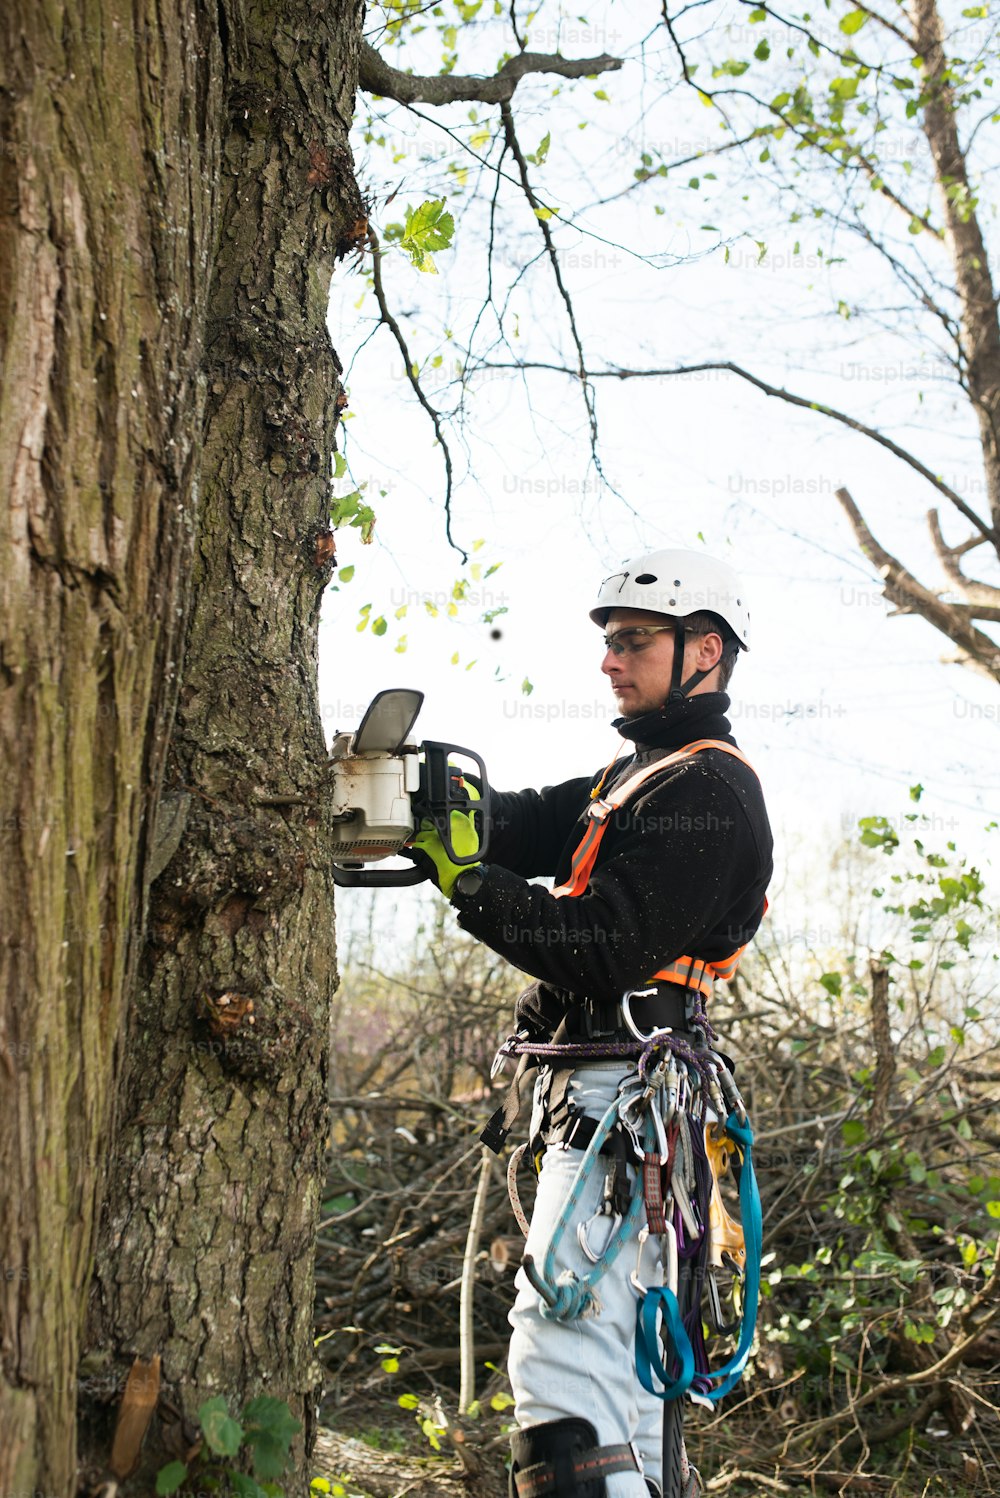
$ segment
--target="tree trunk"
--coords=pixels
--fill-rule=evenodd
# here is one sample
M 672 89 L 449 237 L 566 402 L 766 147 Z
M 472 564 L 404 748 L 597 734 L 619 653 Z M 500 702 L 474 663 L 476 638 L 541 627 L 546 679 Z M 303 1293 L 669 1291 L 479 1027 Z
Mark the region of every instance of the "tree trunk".
M 338 406 L 337 365 L 324 325 L 329 274 L 364 219 L 347 149 L 361 12 L 346 0 L 209 7 L 157 0 L 114 17 L 111 2 L 5 6 L 0 85 L 0 330 L 6 378 L 0 404 L 0 462 L 10 498 L 0 557 L 0 734 L 5 764 L 18 767 L 0 789 L 2 941 L 0 945 L 0 1351 L 0 1490 L 72 1494 L 76 1484 L 75 1395 L 89 1289 L 83 1376 L 89 1478 L 107 1467 L 113 1395 L 134 1355 L 161 1353 L 166 1401 L 184 1416 L 211 1393 L 285 1397 L 308 1430 L 312 1416 L 312 1249 L 323 1153 L 326 1011 L 334 978 L 332 893 L 324 850 L 323 744 L 315 693 L 316 623 L 333 552 L 327 537 L 329 458 Z
M 122 1126 L 95 1277 L 90 1343 L 116 1359 L 161 1354 L 164 1380 L 178 1414 L 189 1420 L 204 1397 L 223 1392 L 237 1411 L 246 1397 L 264 1391 L 287 1401 L 310 1439 L 318 1375 L 312 1347 L 313 1261 L 326 1140 L 326 1053 L 334 969 L 333 888 L 326 849 L 325 750 L 316 693 L 318 605 L 333 563 L 329 531 L 330 457 L 341 394 L 325 321 L 333 262 L 365 227 L 346 138 L 353 106 L 359 16 L 354 5 L 305 2 L 271 13 L 229 15 L 220 243 L 210 297 L 204 365 L 208 387 L 200 521 L 184 674 L 164 793 L 162 869 L 152 891 L 149 940 L 129 1029 Z M 164 1430 L 161 1451 L 174 1455 L 187 1438 Z
M 922 124 L 933 157 L 936 179 L 943 194 L 947 242 L 955 270 L 956 286 L 961 305 L 964 378 L 979 423 L 992 528 L 1000 535 L 1000 322 L 987 251 L 976 210 L 976 205 L 959 136 L 957 106 L 948 68 L 942 25 L 936 0 L 910 0 L 915 46 L 920 59 L 927 101 Z
M 5 378 L 0 404 L 0 473 L 9 500 L 0 534 L 0 751 L 7 770 L 0 785 L 0 909 L 0 1262 L 3 1266 L 0 1383 L 0 1491 L 70 1493 L 76 1479 L 75 1394 L 80 1339 L 110 1132 L 123 1017 L 137 965 L 145 861 L 173 712 L 191 561 L 203 397 L 198 371 L 205 307 L 205 271 L 214 238 L 218 139 L 203 123 L 218 114 L 218 48 L 209 28 L 185 6 L 151 6 L 142 29 L 111 19 L 108 6 L 6 4 L 0 39 L 0 332 Z

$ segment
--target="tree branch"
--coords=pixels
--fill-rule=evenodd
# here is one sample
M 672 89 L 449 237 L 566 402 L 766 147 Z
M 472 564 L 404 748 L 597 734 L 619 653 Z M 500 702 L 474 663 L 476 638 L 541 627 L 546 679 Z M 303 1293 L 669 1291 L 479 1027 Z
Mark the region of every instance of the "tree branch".
M 588 376 L 582 343 L 576 323 L 573 305 L 563 279 L 558 256 L 549 226 L 540 210 L 545 211 L 545 207 L 536 197 L 530 184 L 526 162 L 515 132 L 513 116 L 509 103 L 505 102 L 500 106 L 506 142 L 517 164 L 524 193 L 530 206 L 535 213 L 560 295 L 566 308 L 571 333 L 578 357 L 577 377 L 580 382 L 589 421 L 591 454 L 598 473 L 602 474 L 598 451 L 598 431 L 594 392 Z
M 585 372 L 585 378 L 591 380 L 606 378 L 622 380 L 633 379 L 665 378 L 714 370 L 731 372 L 766 394 L 801 408 L 822 414 L 844 425 L 884 447 L 917 472 L 947 498 L 962 515 L 1000 552 L 1000 535 L 978 516 L 953 489 L 911 453 L 901 447 L 885 434 L 826 404 L 797 395 L 780 387 L 776 387 L 731 361 L 714 361 L 671 368 L 641 370 L 624 367 Z M 580 379 L 581 373 L 566 366 L 544 361 L 518 361 L 490 364 L 490 368 L 543 369 Z
M 953 641 L 968 656 L 968 664 L 996 681 L 1000 681 L 1000 645 L 974 626 L 966 615 L 946 603 L 925 587 L 891 554 L 875 539 L 848 490 L 842 487 L 835 493 L 849 519 L 860 548 L 873 564 L 882 578 L 885 596 L 899 607 L 917 612 L 943 634 Z
M 557 54 L 522 52 L 506 61 L 493 77 L 461 75 L 412 75 L 391 67 L 370 44 L 362 39 L 359 69 L 359 86 L 367 92 L 392 99 L 404 105 L 421 102 L 438 106 L 464 101 L 497 104 L 508 103 L 522 78 L 530 74 L 552 74 L 571 79 L 585 77 L 620 69 L 623 60 L 606 54 L 586 59 L 566 59 Z
M 414 371 L 414 363 L 398 323 L 388 308 L 381 273 L 381 245 L 375 230 L 369 226 L 368 239 L 373 254 L 373 285 L 382 321 L 390 330 L 400 350 L 407 378 L 420 404 L 429 415 L 444 456 L 446 475 L 446 487 L 444 504 L 446 537 L 450 546 L 460 554 L 464 565 L 468 560 L 468 554 L 454 540 L 451 529 L 451 506 L 453 490 L 453 466 L 450 450 L 445 438 L 439 413 L 428 401 Z
M 977 605 L 994 612 L 978 614 L 978 617 L 989 618 L 995 617 L 1000 609 L 1000 588 L 968 577 L 962 571 L 959 558 L 968 551 L 981 544 L 985 537 L 976 535 L 955 547 L 950 547 L 945 543 L 941 529 L 937 509 L 928 511 L 927 520 L 937 555 L 947 576 L 964 595 L 973 613 L 977 614 Z

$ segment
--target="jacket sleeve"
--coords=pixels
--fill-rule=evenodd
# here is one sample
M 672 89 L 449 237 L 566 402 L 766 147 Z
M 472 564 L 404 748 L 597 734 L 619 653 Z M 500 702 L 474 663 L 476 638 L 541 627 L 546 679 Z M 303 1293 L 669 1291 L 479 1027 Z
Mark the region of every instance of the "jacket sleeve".
M 714 933 L 719 945 L 733 951 L 746 942 L 758 922 L 770 866 L 738 796 L 722 776 L 702 762 L 690 762 L 616 814 L 609 825 L 586 891 L 579 897 L 556 897 L 504 867 L 488 866 L 486 878 L 476 895 L 456 898 L 460 925 L 532 977 L 599 1001 L 617 999 L 625 989 L 642 985 L 664 964 L 685 953 L 696 940 L 703 953 L 705 933 Z M 747 931 L 746 910 L 757 910 Z
M 491 867 L 498 866 L 526 878 L 549 877 L 555 873 L 558 860 L 576 822 L 587 803 L 593 777 L 579 777 L 539 791 L 529 789 L 518 792 L 493 792 L 492 817 L 488 861 Z

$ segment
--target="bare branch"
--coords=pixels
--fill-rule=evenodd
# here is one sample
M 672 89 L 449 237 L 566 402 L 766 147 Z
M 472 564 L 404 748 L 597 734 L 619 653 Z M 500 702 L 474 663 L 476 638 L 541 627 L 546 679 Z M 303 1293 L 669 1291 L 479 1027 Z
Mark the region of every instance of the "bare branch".
M 597 449 L 598 432 L 593 388 L 589 380 L 582 343 L 576 323 L 573 306 L 564 282 L 551 232 L 544 216 L 545 206 L 536 197 L 530 184 L 526 161 L 516 136 L 512 111 L 508 102 L 500 105 L 506 142 L 517 163 L 524 193 L 537 219 L 559 292 L 566 308 L 572 336 L 578 358 L 576 377 L 580 382 L 589 421 L 591 453 L 597 472 L 602 473 Z
M 838 488 L 836 495 L 849 519 L 861 549 L 882 577 L 885 596 L 900 607 L 918 613 L 959 647 L 967 658 L 965 663 L 996 681 L 1000 681 L 1000 645 L 973 625 L 968 617 L 923 586 L 903 565 L 876 540 L 847 489 Z
M 451 529 L 451 506 L 453 490 L 453 466 L 450 450 L 445 438 L 439 413 L 428 401 L 414 371 L 414 364 L 401 329 L 388 307 L 381 275 L 381 246 L 375 230 L 369 226 L 368 239 L 373 254 L 373 283 L 382 321 L 390 330 L 400 350 L 407 378 L 421 405 L 429 415 L 444 456 L 446 475 L 446 485 L 444 505 L 446 535 L 449 545 L 459 553 L 464 565 L 468 560 L 468 554 L 454 540 Z
M 963 593 L 975 616 L 985 618 L 1000 616 L 1000 588 L 968 577 L 963 573 L 958 559 L 967 552 L 982 543 L 984 536 L 975 536 L 952 548 L 945 543 L 941 529 L 937 509 L 928 511 L 927 519 L 935 549 L 945 572 L 954 585 Z M 980 605 L 989 612 L 980 613 L 975 605 Z
M 892 453 L 917 472 L 947 498 L 962 515 L 1000 552 L 1000 534 L 989 527 L 954 490 L 917 458 L 886 435 L 847 414 L 818 401 L 811 400 L 770 384 L 731 361 L 712 361 L 672 368 L 643 370 L 620 367 L 604 370 L 588 370 L 585 377 L 589 380 L 608 378 L 621 380 L 634 379 L 665 378 L 714 370 L 727 371 L 743 379 L 765 394 L 801 408 L 822 414 L 869 438 Z M 580 373 L 565 366 L 543 361 L 518 361 L 490 364 L 490 368 L 543 369 L 580 379 Z
M 557 54 L 522 52 L 507 60 L 495 75 L 488 77 L 461 75 L 412 75 L 391 67 L 369 43 L 362 40 L 359 69 L 359 86 L 366 92 L 393 99 L 405 106 L 420 101 L 437 106 L 464 101 L 498 104 L 508 103 L 522 78 L 530 74 L 552 74 L 571 79 L 591 76 L 620 69 L 623 60 L 606 54 L 586 59 L 566 59 Z

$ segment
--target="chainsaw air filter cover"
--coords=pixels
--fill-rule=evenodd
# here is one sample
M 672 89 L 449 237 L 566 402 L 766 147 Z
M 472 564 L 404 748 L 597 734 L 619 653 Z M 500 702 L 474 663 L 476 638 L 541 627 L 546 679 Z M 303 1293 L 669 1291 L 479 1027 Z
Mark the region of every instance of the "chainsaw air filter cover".
M 403 846 L 415 829 L 409 796 L 420 787 L 419 754 L 414 750 L 395 755 L 375 752 L 337 757 L 333 787 L 334 840 L 337 858 L 364 862 L 382 860 Z

